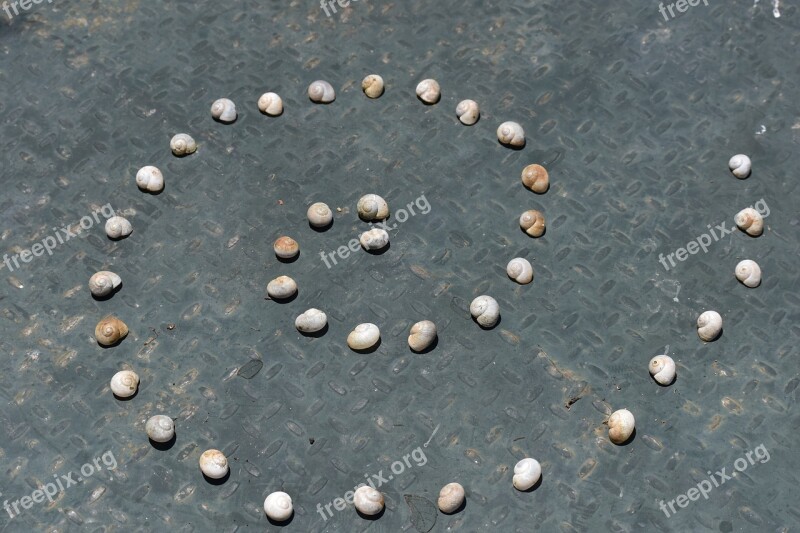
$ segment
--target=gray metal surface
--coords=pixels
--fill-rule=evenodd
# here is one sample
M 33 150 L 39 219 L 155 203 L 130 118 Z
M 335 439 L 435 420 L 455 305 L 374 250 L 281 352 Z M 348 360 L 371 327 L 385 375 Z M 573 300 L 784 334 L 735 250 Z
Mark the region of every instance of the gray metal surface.
M 797 485 L 798 223 L 797 3 L 782 2 L 780 19 L 765 2 L 708 2 L 666 22 L 654 2 L 356 2 L 328 18 L 316 2 L 54 2 L 35 5 L 11 21 L 0 11 L 3 253 L 16 254 L 108 203 L 134 223 L 130 238 L 108 241 L 100 224 L 2 277 L 0 335 L 2 499 L 16 500 L 109 451 L 119 463 L 12 517 L 3 513 L 2 531 L 413 531 L 431 516 L 414 516 L 403 495 L 435 499 L 443 484 L 458 481 L 467 489 L 467 508 L 451 516 L 438 513 L 432 531 L 790 531 L 800 523 L 792 496 Z M 380 256 L 358 252 L 328 269 L 318 255 L 344 245 L 367 227 L 354 213 L 358 196 L 373 192 L 385 196 L 394 212 L 423 195 L 431 206 L 391 231 L 391 249 Z M 323 521 L 319 508 L 419 448 L 425 455 L 381 487 L 388 508 L 378 520 L 364 520 L 349 506 Z M 657 260 L 761 199 L 770 207 L 764 235 L 753 239 L 737 231 L 666 272 Z M 667 519 L 657 503 L 673 499 L 763 443 L 770 455 Z M 637 418 L 637 435 L 626 447 L 610 444 L 604 422 L 611 411 L 627 406 Z M 177 440 L 169 450 L 154 449 L 144 434 L 145 419 L 160 412 L 176 418 Z M 502 321 L 495 329 L 482 331 L 469 317 L 469 301 L 485 292 L 501 302 Z M 411 324 L 426 318 L 439 324 L 439 343 L 429 354 L 411 354 L 405 341 Z M 383 342 L 373 354 L 354 354 L 346 346 L 347 333 L 360 321 L 379 324 Z M 544 480 L 533 492 L 519 493 L 510 485 L 513 465 L 527 455 L 541 461 Z M 231 460 L 230 478 L 212 485 L 198 472 L 198 456 L 206 448 L 220 448 Z M 92 338 L 96 321 L 112 312 L 127 323 L 131 332 L 119 346 L 103 349 Z M 266 495 L 279 489 L 292 495 L 296 515 L 288 525 L 270 524 L 261 508 Z M 647 374 L 648 361 L 667 347 L 679 366 L 676 384 L 661 388 Z M 101 268 L 121 274 L 124 287 L 110 299 L 95 302 L 85 284 Z M 112 398 L 107 382 L 127 364 L 142 377 L 137 397 L 125 402 Z M 553 185 L 546 195 L 533 195 L 520 185 L 519 171 L 533 161 L 547 165 Z M 310 306 L 327 311 L 330 329 L 319 338 L 300 336 L 294 318 Z M 722 313 L 725 333 L 713 344 L 698 340 L 694 320 L 707 308 Z M 288 304 L 264 299 L 266 283 L 282 273 L 297 279 L 300 295 Z M 340 209 L 330 230 L 315 233 L 305 221 L 306 207 L 317 200 Z M 505 119 L 522 123 L 528 146 L 516 152 L 496 143 L 495 128 Z M 160 166 L 167 184 L 161 195 L 142 194 L 133 180 L 139 166 Z M 520 231 L 516 220 L 525 209 L 541 209 L 549 220 L 546 236 L 533 240 Z M 765 273 L 761 287 L 747 290 L 732 275 L 737 261 L 757 259 Z M 516 255 L 532 260 L 534 283 L 519 287 L 505 276 L 505 264 Z M 300 242 L 301 257 L 289 265 L 276 261 L 271 242 L 284 233 Z M 333 105 L 313 105 L 304 92 L 314 79 L 328 79 L 338 93 Z M 191 133 L 201 146 L 196 154 L 179 160 L 169 153 L 169 138 L 177 132 Z M 441 103 L 426 107 L 414 97 L 415 84 L 432 76 L 443 86 Z M 209 106 L 222 96 L 236 102 L 240 118 L 230 126 L 212 121 Z M 286 112 L 277 119 L 259 114 L 255 101 L 269 89 L 283 96 Z M 459 125 L 454 110 L 463 97 L 479 101 L 483 115 L 473 128 Z M 359 90 L 362 77 L 375 71 L 386 79 L 386 95 L 370 101 Z M 738 152 L 752 156 L 753 176 L 737 181 L 727 170 L 728 157 Z M 250 380 L 235 372 L 254 358 L 264 364 Z

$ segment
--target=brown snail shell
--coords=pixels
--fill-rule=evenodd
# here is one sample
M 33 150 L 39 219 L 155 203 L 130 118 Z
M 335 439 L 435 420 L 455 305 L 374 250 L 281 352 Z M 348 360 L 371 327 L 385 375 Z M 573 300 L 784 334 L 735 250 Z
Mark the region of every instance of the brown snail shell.
M 126 336 L 129 330 L 125 323 L 113 316 L 109 316 L 100 320 L 95 329 L 95 336 L 98 343 L 104 346 L 109 346 L 118 342 Z
M 520 226 L 530 237 L 539 237 L 545 233 L 545 219 L 543 214 L 536 210 L 528 210 L 522 214 L 519 220 Z
M 535 193 L 541 194 L 546 192 L 549 187 L 549 176 L 547 170 L 542 166 L 538 164 L 531 164 L 524 168 L 521 174 L 521 180 L 524 186 Z

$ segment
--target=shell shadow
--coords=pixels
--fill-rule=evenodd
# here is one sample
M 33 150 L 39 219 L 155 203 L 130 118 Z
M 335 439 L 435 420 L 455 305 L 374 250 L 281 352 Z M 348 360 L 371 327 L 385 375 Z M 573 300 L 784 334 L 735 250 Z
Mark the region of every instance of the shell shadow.
M 505 148 L 516 151 L 520 151 L 524 149 L 526 147 L 527 143 L 527 139 L 523 142 L 522 146 L 515 146 L 508 144 L 503 143 L 499 140 L 497 141 L 499 145 Z
M 295 516 L 295 514 L 293 510 L 292 513 L 289 518 L 286 519 L 282 521 L 278 521 L 273 519 L 268 516 L 267 515 L 267 519 L 271 525 L 281 527 L 289 525 L 293 520 Z
M 422 350 L 418 351 L 414 350 L 414 349 L 409 347 L 409 348 L 413 353 L 418 354 L 427 354 L 431 352 L 435 349 L 438 344 L 439 340 L 438 333 L 437 335 L 429 346 Z
M 100 302 L 110 300 L 116 293 L 117 292 L 122 289 L 122 283 L 120 283 L 117 288 L 114 289 L 109 293 L 103 296 L 97 296 L 93 294 L 91 295 L 94 300 Z
M 520 231 L 530 238 L 537 239 L 541 238 L 547 235 L 548 228 L 546 226 L 543 230 L 542 234 L 537 237 L 532 236 L 527 234 L 525 230 L 520 227 Z
M 633 431 L 627 440 L 621 443 L 615 445 L 620 446 L 627 446 L 631 444 L 635 439 L 637 433 L 637 429 L 634 427 Z
M 126 397 L 122 397 L 118 396 L 112 392 L 113 395 L 115 399 L 121 402 L 127 402 L 132 400 L 138 396 L 139 391 L 139 387 L 137 385 L 136 391 L 130 396 Z
M 662 384 L 657 381 L 654 376 L 651 375 L 651 377 L 655 383 L 659 385 L 660 388 L 667 388 L 673 385 L 677 380 L 677 372 L 676 374 L 670 382 L 665 384 Z
M 382 338 L 379 338 L 375 345 L 369 348 L 357 350 L 357 349 L 350 348 L 353 352 L 361 354 L 369 354 L 373 353 L 378 350 L 382 343 Z
M 277 303 L 282 304 L 290 303 L 296 299 L 299 293 L 299 288 L 293 295 L 286 298 L 275 298 L 268 296 L 264 298 L 267 300 L 271 300 Z
M 276 257 L 279 262 L 285 264 L 290 264 L 296 262 L 300 257 L 301 253 L 299 250 L 298 253 L 293 256 L 294 257 L 288 258 L 284 258 L 277 256 Z
M 108 239 L 112 241 L 120 241 L 125 239 L 131 235 L 129 234 L 127 235 L 116 237 L 112 237 L 107 235 Z
M 529 493 L 533 492 L 538 489 L 541 485 L 543 481 L 543 475 L 540 475 L 540 476 L 536 483 L 529 488 L 525 490 L 518 490 L 518 492 L 525 493 Z
M 166 451 L 170 449 L 175 445 L 177 438 L 177 434 L 173 434 L 172 438 L 168 441 L 164 442 L 157 442 L 149 438 L 148 439 L 152 447 L 160 451 Z
M 325 335 L 328 332 L 329 326 L 326 322 L 324 327 L 317 331 L 313 332 L 304 332 L 300 331 L 300 334 L 305 337 L 314 338 L 319 338 Z
M 379 520 L 384 514 L 386 509 L 385 506 L 384 506 L 379 513 L 372 515 L 368 515 L 363 513 L 357 509 L 356 510 L 357 514 L 363 519 L 373 521 Z
M 460 506 L 456 509 L 450 512 L 446 512 L 439 509 L 442 514 L 449 515 L 447 516 L 454 515 L 460 513 L 466 509 L 467 505 L 467 498 L 465 497 Z
M 322 233 L 328 230 L 332 227 L 333 223 L 333 218 L 329 223 L 324 226 L 315 226 L 310 223 L 312 222 L 308 222 L 308 226 L 314 231 L 318 233 Z
M 391 247 L 391 243 L 387 243 L 387 245 L 380 249 L 376 250 L 365 250 L 368 254 L 378 256 L 382 255 L 388 251 L 389 251 Z
M 97 341 L 98 346 L 99 346 L 104 349 L 109 349 L 117 346 L 121 344 L 123 340 L 128 336 L 126 334 L 126 336 L 119 339 L 115 342 L 113 344 L 109 344 L 105 345 Z
M 223 484 L 229 479 L 230 475 L 230 467 L 223 478 L 216 479 L 206 476 L 203 472 L 202 476 L 209 484 L 218 486 Z
M 238 113 L 237 111 L 237 116 L 231 121 L 224 121 L 212 116 L 212 119 L 216 122 L 223 125 L 232 125 L 238 122 L 239 118 L 240 118 Z
M 266 117 L 272 118 L 276 118 L 281 117 L 284 113 L 284 109 L 281 109 L 280 113 L 276 114 L 270 114 L 266 112 L 262 111 L 259 110 L 262 115 Z

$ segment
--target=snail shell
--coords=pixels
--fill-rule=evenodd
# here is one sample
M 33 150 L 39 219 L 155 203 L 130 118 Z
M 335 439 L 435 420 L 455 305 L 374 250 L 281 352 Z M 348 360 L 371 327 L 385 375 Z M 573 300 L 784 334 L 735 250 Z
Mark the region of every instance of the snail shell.
M 199 460 L 200 469 L 205 476 L 212 479 L 218 479 L 222 478 L 227 474 L 229 469 L 227 459 L 221 451 L 214 449 L 210 449 L 203 452 Z
M 357 209 L 359 217 L 365 221 L 374 221 L 383 220 L 389 217 L 390 212 L 387 202 L 380 196 L 376 194 L 368 194 L 361 197 L 357 204 Z
M 282 522 L 288 520 L 291 516 L 293 512 L 292 498 L 286 493 L 279 490 L 268 495 L 264 502 L 264 510 L 269 518 L 277 522 Z
M 361 234 L 359 238 L 362 247 L 366 250 L 380 250 L 389 244 L 389 235 L 385 230 L 378 228 L 374 228 Z
M 635 427 L 635 419 L 631 412 L 626 409 L 614 411 L 608 421 L 608 425 L 609 429 L 608 434 L 611 441 L 616 444 L 624 444 L 631 436 Z
M 497 130 L 497 135 L 498 139 L 502 144 L 514 147 L 521 147 L 525 145 L 525 138 L 524 131 L 520 124 L 512 121 L 507 121 L 500 125 Z
M 541 477 L 541 467 L 539 462 L 531 458 L 524 458 L 517 463 L 514 468 L 514 472 L 512 480 L 514 486 L 517 490 L 524 491 L 529 489 L 537 483 Z
M 412 327 L 408 339 L 408 343 L 411 349 L 418 352 L 423 351 L 433 343 L 437 336 L 437 329 L 435 323 L 429 320 L 426 320 L 415 323 Z
M 350 348 L 354 350 L 366 350 L 372 348 L 380 339 L 380 330 L 375 324 L 369 323 L 363 323 L 356 326 L 354 330 L 347 336 L 347 343 Z
M 164 187 L 164 180 L 163 175 L 157 167 L 153 166 L 144 166 L 136 173 L 136 183 L 140 190 L 151 192 L 160 192 Z
M 735 268 L 735 277 L 746 286 L 752 288 L 759 286 L 761 282 L 761 270 L 758 264 L 752 260 L 743 260 L 738 263 Z
M 283 102 L 280 96 L 273 92 L 268 92 L 261 95 L 257 104 L 260 111 L 265 114 L 271 116 L 278 116 L 282 114 L 283 110 Z
M 292 278 L 282 275 L 270 281 L 267 287 L 267 292 L 270 297 L 274 299 L 284 299 L 292 297 L 297 291 L 297 284 Z
M 538 164 L 530 164 L 524 168 L 521 174 L 521 180 L 524 186 L 533 192 L 541 194 L 546 192 L 549 187 L 549 175 L 546 169 L 542 166 Z
M 287 259 L 295 257 L 299 252 L 299 245 L 293 238 L 286 236 L 282 236 L 275 241 L 273 246 L 276 256 L 280 258 Z
M 418 83 L 416 90 L 416 94 L 420 100 L 427 104 L 434 104 L 439 101 L 441 94 L 440 87 L 437 81 L 433 79 L 426 79 Z
M 704 341 L 710 342 L 716 339 L 720 335 L 722 328 L 722 319 L 719 313 L 715 311 L 705 311 L 697 318 L 697 328 L 698 336 Z
M 369 486 L 365 485 L 355 490 L 354 497 L 354 503 L 356 510 L 365 515 L 371 516 L 380 513 L 384 507 L 384 498 L 381 492 Z
M 499 305 L 495 299 L 486 295 L 482 295 L 475 298 L 470 305 L 470 311 L 473 318 L 475 318 L 479 325 L 486 328 L 491 328 L 497 323 L 500 314 Z
M 121 277 L 111 271 L 100 271 L 92 275 L 89 281 L 89 288 L 92 295 L 99 297 L 105 296 L 113 292 L 122 282 Z
M 661 385 L 669 385 L 674 381 L 676 374 L 676 366 L 673 359 L 666 355 L 659 355 L 652 358 L 649 364 L 649 371 L 652 377 Z
M 520 284 L 527 284 L 531 282 L 533 278 L 533 270 L 529 261 L 523 258 L 518 257 L 511 260 L 507 266 L 507 273 L 510 278 Z
M 127 237 L 132 231 L 132 225 L 128 220 L 120 216 L 113 216 L 106 221 L 105 230 L 109 238 L 116 239 Z
M 540 212 L 536 210 L 528 210 L 521 215 L 519 221 L 520 226 L 530 237 L 539 237 L 544 234 L 546 227 L 544 215 Z
M 462 101 L 457 105 L 456 112 L 457 116 L 462 124 L 467 125 L 473 125 L 478 121 L 480 114 L 479 105 L 473 100 L 467 99 Z
M 331 84 L 323 80 L 316 80 L 309 85 L 308 90 L 308 96 L 313 102 L 320 103 L 329 103 L 335 100 L 335 92 Z
M 308 209 L 307 214 L 308 221 L 313 227 L 320 228 L 328 226 L 332 222 L 333 218 L 332 212 L 327 204 L 320 202 L 312 204 Z
M 114 395 L 120 398 L 127 398 L 133 396 L 136 392 L 139 382 L 139 377 L 135 372 L 128 370 L 124 370 L 114 374 L 111 380 L 110 385 L 111 390 Z
M 194 139 L 190 135 L 183 133 L 179 133 L 172 137 L 170 143 L 170 147 L 173 154 L 180 157 L 194 153 L 197 149 L 197 145 Z
M 384 80 L 380 75 L 372 74 L 365 77 L 362 81 L 362 89 L 368 98 L 378 98 L 384 93 Z
M 148 419 L 145 427 L 147 435 L 152 441 L 160 443 L 169 442 L 175 435 L 174 423 L 171 417 L 163 415 L 155 415 Z
M 444 513 L 452 513 L 458 510 L 465 500 L 465 492 L 463 487 L 458 483 L 453 482 L 446 485 L 440 490 L 439 496 L 437 502 L 439 509 Z
M 115 344 L 125 337 L 129 331 L 127 325 L 119 319 L 113 316 L 109 316 L 102 319 L 97 325 L 95 331 L 95 336 L 98 343 L 104 346 L 109 346 Z
M 298 331 L 305 333 L 313 333 L 321 330 L 327 325 L 327 315 L 323 312 L 314 308 L 310 308 L 296 318 L 295 325 Z
M 752 236 L 758 236 L 762 234 L 763 230 L 763 217 L 758 211 L 752 208 L 746 208 L 739 212 L 735 217 L 735 222 L 738 228 L 743 231 Z
M 747 155 L 741 154 L 737 154 L 730 158 L 729 163 L 729 168 L 735 177 L 741 179 L 745 179 L 750 175 L 751 169 L 751 160 Z
M 236 121 L 237 115 L 235 104 L 230 100 L 226 98 L 221 98 L 214 102 L 211 107 L 211 115 L 216 120 L 223 123 L 230 123 Z

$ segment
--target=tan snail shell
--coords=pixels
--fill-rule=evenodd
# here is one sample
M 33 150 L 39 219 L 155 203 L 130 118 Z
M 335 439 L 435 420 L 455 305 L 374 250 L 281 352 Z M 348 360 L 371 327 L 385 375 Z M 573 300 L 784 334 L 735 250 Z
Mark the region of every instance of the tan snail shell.
M 751 160 L 747 155 L 741 154 L 737 154 L 730 158 L 729 163 L 729 168 L 734 176 L 740 179 L 745 179 L 750 175 L 751 169 Z
M 378 514 L 384 509 L 384 498 L 381 492 L 367 485 L 363 485 L 357 489 L 354 494 L 354 505 L 358 512 L 370 516 Z
M 541 194 L 546 192 L 549 187 L 549 175 L 546 169 L 542 166 L 538 164 L 530 164 L 524 168 L 521 174 L 521 180 L 524 186 L 535 193 Z
M 274 299 L 284 299 L 292 297 L 297 291 L 297 284 L 292 278 L 282 275 L 270 281 L 267 287 L 267 292 L 270 297 Z
M 752 260 L 743 260 L 738 263 L 735 268 L 735 275 L 738 280 L 746 286 L 752 288 L 758 287 L 761 282 L 761 270 L 758 264 Z
M 437 329 L 435 323 L 429 320 L 425 320 L 415 323 L 412 327 L 408 339 L 408 343 L 411 349 L 418 352 L 424 351 L 426 349 L 434 342 L 437 336 Z
M 437 81 L 433 79 L 426 79 L 418 83 L 416 90 L 416 94 L 420 100 L 427 104 L 434 104 L 439 101 L 441 94 L 440 87 Z
M 511 260 L 507 266 L 507 276 L 520 284 L 527 284 L 532 281 L 534 273 L 531 265 L 529 261 L 523 258 L 518 257 Z
M 313 102 L 320 103 L 329 103 L 335 100 L 335 92 L 331 84 L 323 80 L 316 80 L 309 85 L 308 90 L 308 96 Z
M 95 336 L 98 343 L 104 346 L 114 345 L 125 337 L 129 332 L 127 325 L 119 319 L 113 316 L 108 316 L 99 321 L 95 329 Z
M 163 175 L 157 167 L 153 166 L 144 166 L 136 173 L 136 183 L 140 190 L 153 193 L 160 192 L 164 187 L 164 180 Z
M 363 248 L 368 251 L 375 250 L 379 250 L 387 246 L 389 242 L 389 237 L 388 232 L 379 228 L 374 228 L 361 234 L 359 240 Z
M 307 211 L 307 217 L 309 222 L 313 227 L 320 228 L 328 226 L 333 221 L 333 215 L 331 210 L 327 204 L 318 201 L 310 206 Z
M 516 489 L 522 491 L 526 491 L 535 485 L 541 477 L 541 466 L 539 462 L 531 458 L 524 458 L 517 463 L 514 468 L 514 472 L 512 482 Z
M 497 137 L 500 142 L 505 145 L 515 147 L 521 147 L 525 145 L 525 138 L 524 131 L 520 124 L 512 121 L 507 121 L 500 125 L 497 130 Z
M 113 292 L 122 282 L 121 277 L 111 271 L 98 271 L 89 279 L 89 288 L 92 295 L 99 297 L 105 296 Z
M 539 237 L 544 234 L 546 227 L 544 215 L 540 211 L 534 210 L 528 210 L 521 215 L 519 221 L 520 226 L 530 237 Z
M 152 441 L 160 443 L 168 442 L 174 437 L 175 433 L 174 423 L 171 417 L 163 415 L 155 415 L 148 419 L 146 423 L 145 429 L 148 436 Z
M 373 99 L 381 96 L 384 91 L 384 80 L 380 75 L 372 74 L 365 77 L 362 81 L 361 87 L 366 96 Z
M 635 428 L 635 419 L 631 412 L 626 409 L 623 409 L 613 412 L 608 421 L 608 425 L 609 429 L 608 434 L 611 441 L 616 444 L 624 444 L 631 436 Z
M 361 197 L 357 204 L 357 211 L 360 218 L 365 221 L 376 221 L 383 220 L 389 217 L 390 212 L 387 202 L 380 196 L 376 194 L 368 194 Z
M 495 299 L 486 295 L 482 295 L 475 298 L 470 305 L 470 312 L 473 318 L 475 318 L 479 325 L 486 328 L 492 328 L 497 322 L 500 315 L 499 305 Z
M 235 105 L 232 101 L 226 98 L 221 98 L 214 102 L 211 107 L 211 115 L 216 120 L 223 123 L 230 123 L 235 121 L 237 117 L 237 113 Z
M 139 384 L 139 377 L 135 372 L 128 370 L 125 370 L 115 373 L 110 382 L 110 389 L 114 395 L 120 398 L 127 398 L 132 396 L 135 394 Z
M 288 520 L 291 516 L 293 512 L 293 506 L 291 497 L 286 493 L 279 490 L 268 495 L 264 502 L 264 509 L 267 516 L 271 519 L 277 522 L 282 522 Z
M 474 100 L 466 99 L 458 103 L 456 110 L 456 114 L 462 124 L 467 125 L 473 125 L 478 121 L 480 114 L 479 105 Z
M 665 386 L 670 384 L 674 381 L 676 374 L 676 366 L 674 360 L 667 355 L 657 355 L 650 360 L 649 367 L 649 371 L 652 377 L 660 384 Z
M 274 243 L 273 248 L 277 257 L 285 259 L 289 259 L 298 255 L 299 251 L 299 245 L 293 238 L 286 236 L 280 236 Z
M 458 483 L 453 482 L 446 485 L 441 489 L 438 497 L 437 504 L 441 511 L 448 514 L 456 511 L 463 505 L 465 498 L 465 492 L 463 487 Z
M 269 116 L 280 116 L 283 112 L 283 102 L 280 96 L 273 92 L 266 92 L 259 97 L 257 104 L 260 111 Z
M 354 330 L 347 336 L 347 343 L 350 348 L 354 350 L 366 350 L 371 348 L 377 344 L 380 339 L 380 330 L 375 324 L 369 323 L 363 323 L 356 326 Z
M 212 479 L 220 479 L 227 475 L 229 468 L 227 458 L 221 451 L 214 449 L 210 449 L 203 452 L 199 460 L 200 469 L 205 476 Z
M 704 341 L 709 342 L 715 340 L 720 334 L 722 330 L 722 319 L 719 313 L 715 311 L 705 311 L 697 318 L 697 328 L 698 336 Z
M 132 231 L 132 225 L 128 220 L 120 216 L 114 216 L 107 219 L 105 226 L 105 230 L 108 237 L 114 239 L 119 239 L 128 236 Z
M 197 145 L 194 139 L 190 135 L 183 133 L 175 134 L 170 141 L 170 147 L 173 154 L 178 157 L 188 155 L 193 153 L 197 150 Z
M 306 333 L 313 333 L 322 330 L 327 324 L 327 315 L 323 312 L 314 308 L 310 308 L 296 318 L 295 323 L 296 329 L 301 332 Z
M 751 236 L 760 236 L 763 231 L 763 217 L 758 211 L 752 208 L 746 208 L 739 212 L 735 217 L 735 222 L 738 228 Z

